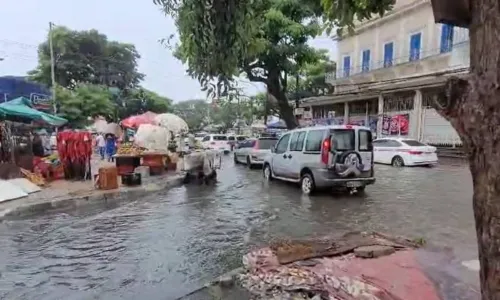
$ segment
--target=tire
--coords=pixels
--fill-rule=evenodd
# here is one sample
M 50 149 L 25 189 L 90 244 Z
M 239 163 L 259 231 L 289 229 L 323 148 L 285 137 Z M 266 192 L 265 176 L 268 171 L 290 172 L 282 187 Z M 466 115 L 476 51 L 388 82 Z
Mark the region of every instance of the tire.
M 306 173 L 302 175 L 300 183 L 301 189 L 303 194 L 306 195 L 310 195 L 314 193 L 315 189 L 315 185 L 313 176 L 309 173 Z
M 250 157 L 247 157 L 246 164 L 249 169 L 253 169 L 254 165 L 251 163 Z
M 399 156 L 395 156 L 392 160 L 391 165 L 394 167 L 403 167 L 405 165 L 404 162 L 403 158 Z
M 233 155 L 234 163 L 234 164 L 238 164 L 238 160 L 237 159 L 236 154 Z
M 363 185 L 363 186 L 355 188 L 348 188 L 348 190 L 350 193 L 354 193 L 355 191 L 355 194 L 363 194 L 365 191 L 366 185 Z
M 266 181 L 269 182 L 273 180 L 272 171 L 272 170 L 269 164 L 264 164 L 263 169 L 263 176 Z

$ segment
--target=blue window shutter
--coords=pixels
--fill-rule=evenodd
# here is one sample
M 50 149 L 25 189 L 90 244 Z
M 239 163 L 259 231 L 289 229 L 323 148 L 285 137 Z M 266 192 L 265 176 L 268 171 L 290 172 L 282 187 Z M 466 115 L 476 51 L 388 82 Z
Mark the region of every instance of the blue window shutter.
M 388 67 L 392 66 L 393 62 L 393 51 L 394 45 L 391 41 L 390 43 L 386 43 L 384 46 L 384 67 Z
M 421 38 L 421 33 L 417 33 L 417 34 L 412 35 L 410 39 L 410 61 L 414 61 L 420 59 Z
M 345 56 L 343 59 L 343 77 L 347 77 L 350 76 L 350 56 Z
M 368 49 L 369 50 L 364 50 L 362 53 L 362 72 L 365 72 L 369 71 L 370 67 L 370 50 Z
M 453 26 L 447 24 L 443 24 L 442 27 L 441 35 L 440 52 L 443 53 L 449 52 L 452 50 L 453 40 L 454 29 Z

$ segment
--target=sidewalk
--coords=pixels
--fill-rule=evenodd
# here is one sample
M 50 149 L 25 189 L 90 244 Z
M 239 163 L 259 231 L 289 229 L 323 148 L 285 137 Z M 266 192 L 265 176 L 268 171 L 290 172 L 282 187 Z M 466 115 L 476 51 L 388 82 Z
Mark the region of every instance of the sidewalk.
M 118 189 L 112 190 L 97 190 L 93 185 L 93 181 L 69 181 L 61 180 L 52 182 L 42 189 L 42 191 L 31 194 L 27 197 L 0 203 L 0 220 L 10 218 L 15 218 L 24 217 L 50 211 L 56 211 L 72 209 L 92 204 L 103 203 L 116 203 L 140 196 L 152 192 L 170 188 L 182 184 L 184 176 L 184 174 L 173 172 L 169 172 L 159 176 L 155 176 L 144 179 L 141 186 L 133 187 L 121 186 L 121 179 L 118 180 L 120 185 Z M 96 173 L 99 167 L 112 164 L 107 162 L 98 160 L 92 160 L 92 174 Z

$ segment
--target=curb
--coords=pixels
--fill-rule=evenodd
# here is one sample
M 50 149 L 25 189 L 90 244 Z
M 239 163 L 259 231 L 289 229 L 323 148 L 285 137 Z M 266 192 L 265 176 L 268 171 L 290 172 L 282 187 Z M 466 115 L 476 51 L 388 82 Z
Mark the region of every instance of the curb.
M 141 185 L 143 186 L 121 190 L 111 190 L 96 195 L 78 196 L 73 198 L 69 195 L 65 197 L 57 199 L 44 201 L 39 203 L 24 204 L 11 209 L 0 211 L 0 221 L 10 219 L 15 219 L 33 216 L 45 212 L 59 212 L 94 205 L 116 206 L 121 202 L 125 202 L 132 197 L 136 198 L 154 192 L 171 189 L 171 188 L 182 185 L 185 175 L 183 174 L 178 174 L 169 177 L 165 180 Z

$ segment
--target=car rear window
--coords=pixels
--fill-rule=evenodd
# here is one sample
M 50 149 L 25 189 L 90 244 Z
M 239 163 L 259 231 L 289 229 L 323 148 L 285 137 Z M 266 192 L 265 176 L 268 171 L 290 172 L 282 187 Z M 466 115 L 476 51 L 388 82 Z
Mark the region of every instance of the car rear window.
M 336 129 L 334 130 L 333 131 L 333 140 L 334 146 L 337 151 L 346 151 L 355 150 L 355 131 L 351 129 Z
M 259 139 L 259 149 L 270 149 L 275 145 L 278 140 L 279 139 Z
M 412 146 L 426 146 L 426 145 L 422 143 L 415 140 L 403 140 L 401 141 L 407 145 Z
M 227 136 L 221 135 L 214 135 L 213 138 L 214 141 L 226 141 L 228 139 Z
M 358 135 L 359 133 L 359 151 L 372 151 L 373 147 L 372 135 L 371 131 L 367 130 L 359 130 Z
M 236 141 L 242 141 L 247 139 L 248 138 L 243 136 L 239 136 L 235 138 L 238 140 Z

